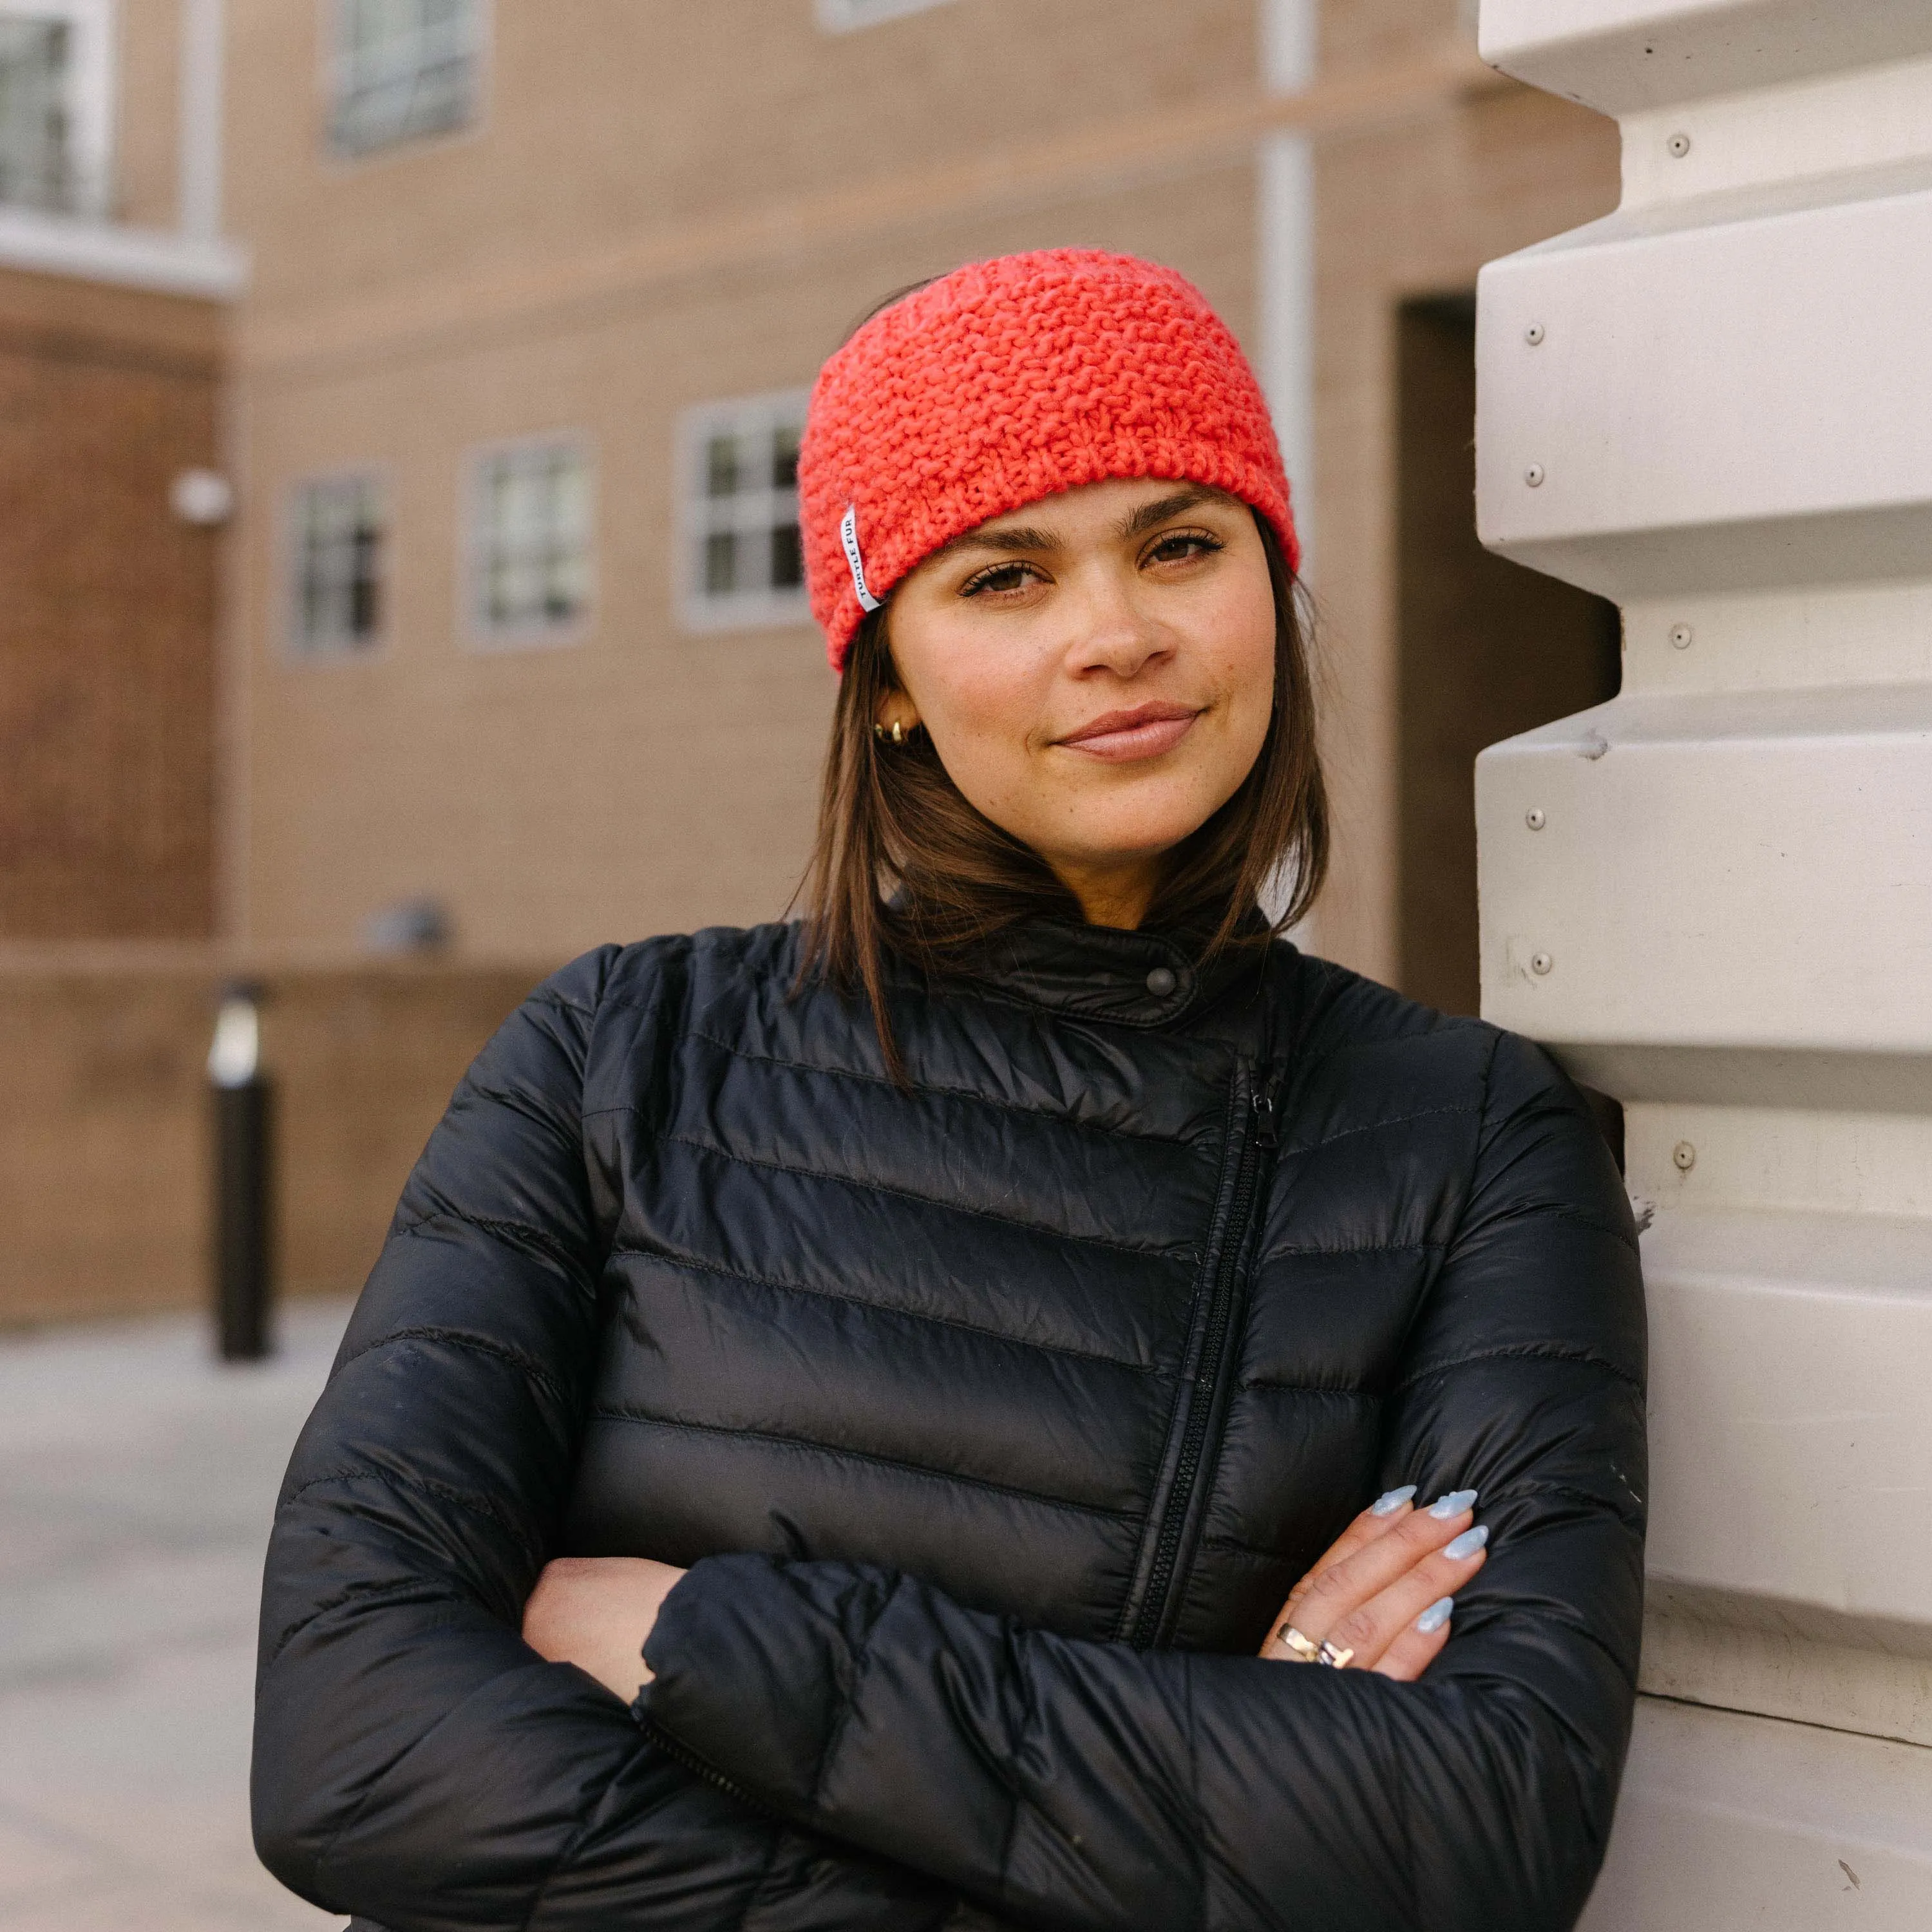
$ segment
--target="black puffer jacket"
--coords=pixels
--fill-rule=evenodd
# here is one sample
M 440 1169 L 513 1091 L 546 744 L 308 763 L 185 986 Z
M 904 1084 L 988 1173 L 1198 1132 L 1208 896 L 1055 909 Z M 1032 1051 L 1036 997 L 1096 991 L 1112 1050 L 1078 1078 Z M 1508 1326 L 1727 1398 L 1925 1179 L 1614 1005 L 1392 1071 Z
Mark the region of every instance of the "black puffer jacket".
M 827 991 L 792 998 L 794 928 L 706 932 L 588 956 L 541 988 L 479 1058 L 424 1154 L 289 1474 L 267 1566 L 254 1790 L 262 1855 L 297 1892 L 404 1932 L 434 1928 L 855 1932 L 1004 1922 L 1105 1932 L 1559 1929 L 1578 1912 L 1604 1850 L 1632 1707 L 1642 1591 L 1643 1324 L 1635 1238 L 1612 1163 L 1575 1093 L 1536 1048 L 1474 1022 L 1449 1022 L 1282 944 L 1206 983 L 1160 938 L 1087 928 L 1031 928 L 982 982 L 894 995 L 913 1089 L 895 1089 L 862 1008 Z M 1382 1487 L 1478 1488 L 1492 1556 L 1460 1603 L 1450 1646 L 1420 1684 L 1255 1660 L 1270 1616 L 1303 1569 Z M 541 1661 L 517 1633 L 538 1568 L 556 1554 L 643 1554 L 688 1566 L 647 1648 L 656 1678 L 634 1715 L 576 1669 Z

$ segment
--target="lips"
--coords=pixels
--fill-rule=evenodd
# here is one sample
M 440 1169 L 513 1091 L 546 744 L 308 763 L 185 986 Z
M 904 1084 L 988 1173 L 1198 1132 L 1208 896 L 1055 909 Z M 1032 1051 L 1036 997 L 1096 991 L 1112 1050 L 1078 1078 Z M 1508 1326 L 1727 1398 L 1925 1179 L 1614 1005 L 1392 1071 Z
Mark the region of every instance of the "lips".
M 1105 713 L 1057 741 L 1061 747 L 1108 761 L 1123 762 L 1159 756 L 1179 745 L 1200 714 L 1200 708 L 1165 702 L 1152 702 L 1136 707 Z

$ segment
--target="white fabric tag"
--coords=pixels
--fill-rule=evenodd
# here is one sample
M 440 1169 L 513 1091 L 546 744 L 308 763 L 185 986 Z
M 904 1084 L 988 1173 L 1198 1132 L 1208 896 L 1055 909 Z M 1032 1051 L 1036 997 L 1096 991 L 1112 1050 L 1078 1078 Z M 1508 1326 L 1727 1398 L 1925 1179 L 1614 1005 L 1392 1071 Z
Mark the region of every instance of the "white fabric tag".
M 862 609 L 868 613 L 880 608 L 880 602 L 868 589 L 856 530 L 856 505 L 849 505 L 842 518 L 840 529 L 841 539 L 848 559 L 857 598 Z

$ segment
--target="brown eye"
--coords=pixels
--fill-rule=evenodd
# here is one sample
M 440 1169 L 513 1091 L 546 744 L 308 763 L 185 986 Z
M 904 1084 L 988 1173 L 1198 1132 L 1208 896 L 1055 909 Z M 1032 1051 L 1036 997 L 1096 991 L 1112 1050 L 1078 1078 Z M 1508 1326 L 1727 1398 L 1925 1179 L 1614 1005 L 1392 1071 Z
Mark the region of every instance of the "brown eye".
M 970 597 L 986 591 L 997 593 L 1016 592 L 1023 589 L 1033 574 L 1030 567 L 1023 563 L 1014 562 L 994 566 L 971 579 L 962 590 L 961 595 Z
M 1158 539 L 1148 552 L 1147 561 L 1157 562 L 1186 561 L 1220 551 L 1223 547 L 1218 538 L 1203 530 L 1170 532 Z

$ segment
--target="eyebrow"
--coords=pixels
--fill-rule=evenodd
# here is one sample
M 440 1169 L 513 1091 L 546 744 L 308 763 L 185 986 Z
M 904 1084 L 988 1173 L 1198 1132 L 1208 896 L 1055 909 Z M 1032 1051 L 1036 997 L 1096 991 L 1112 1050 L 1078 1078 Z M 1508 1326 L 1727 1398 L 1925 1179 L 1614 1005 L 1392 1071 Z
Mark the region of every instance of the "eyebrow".
M 940 556 L 968 549 L 986 549 L 1004 553 L 1022 553 L 1058 548 L 1060 541 L 1052 532 L 1035 527 L 1014 527 L 992 531 L 978 527 L 962 533 L 941 547 L 934 554 Z
M 993 530 L 978 528 L 964 532 L 940 548 L 935 554 L 942 556 L 970 549 L 983 549 L 1004 554 L 1022 554 L 1058 549 L 1061 539 L 1052 532 L 1037 526 L 1016 526 Z M 1137 508 L 1119 520 L 1117 532 L 1123 540 L 1129 540 L 1200 503 L 1219 498 L 1223 493 L 1202 486 L 1190 486 Z
M 1123 539 L 1131 539 L 1186 510 L 1222 494 L 1204 487 L 1190 485 L 1160 500 L 1143 505 L 1122 519 L 1118 528 Z

